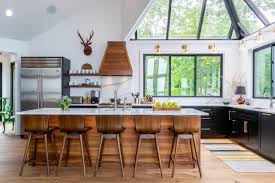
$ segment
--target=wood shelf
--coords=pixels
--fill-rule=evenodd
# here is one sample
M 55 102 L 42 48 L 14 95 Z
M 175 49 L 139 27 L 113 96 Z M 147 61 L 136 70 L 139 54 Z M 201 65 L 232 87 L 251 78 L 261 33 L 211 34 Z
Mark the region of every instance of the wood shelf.
M 101 86 L 89 85 L 65 85 L 65 88 L 101 88 Z
M 73 73 L 67 73 L 63 75 L 66 76 L 101 76 L 98 74 L 87 74 Z

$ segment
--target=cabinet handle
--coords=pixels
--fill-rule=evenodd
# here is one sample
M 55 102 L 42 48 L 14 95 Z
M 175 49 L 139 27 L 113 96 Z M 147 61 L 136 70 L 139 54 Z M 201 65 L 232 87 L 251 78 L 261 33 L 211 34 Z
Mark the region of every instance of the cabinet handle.
M 229 109 L 229 122 L 231 119 L 231 111 Z
M 200 118 L 203 120 L 211 120 L 211 118 Z
M 203 111 L 210 111 L 212 109 L 200 109 Z
M 201 128 L 202 131 L 210 131 L 212 129 L 210 128 Z
M 262 113 L 262 115 L 268 116 L 272 116 L 272 114 L 268 113 Z
M 248 133 L 248 122 L 246 121 L 244 121 L 244 133 Z

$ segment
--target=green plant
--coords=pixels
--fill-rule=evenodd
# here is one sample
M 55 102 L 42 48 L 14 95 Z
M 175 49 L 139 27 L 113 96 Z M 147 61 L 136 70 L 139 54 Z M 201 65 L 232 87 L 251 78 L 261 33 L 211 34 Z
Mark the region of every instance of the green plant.
M 57 101 L 58 106 L 64 111 L 67 111 L 69 108 L 71 104 L 71 99 L 67 96 L 63 96 L 62 98 Z

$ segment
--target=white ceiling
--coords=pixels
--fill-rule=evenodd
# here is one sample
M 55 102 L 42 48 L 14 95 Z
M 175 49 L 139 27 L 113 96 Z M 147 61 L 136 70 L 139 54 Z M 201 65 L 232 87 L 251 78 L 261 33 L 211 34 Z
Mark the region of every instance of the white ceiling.
M 91 0 L 87 0 L 0 0 L 0 38 L 7 38 L 20 40 L 25 41 L 31 40 L 34 37 L 48 30 L 66 18 L 82 8 L 93 5 Z M 48 6 L 52 5 L 56 6 L 57 10 L 56 14 L 48 14 L 46 10 Z M 5 17 L 5 9 L 12 9 L 15 14 L 11 17 Z

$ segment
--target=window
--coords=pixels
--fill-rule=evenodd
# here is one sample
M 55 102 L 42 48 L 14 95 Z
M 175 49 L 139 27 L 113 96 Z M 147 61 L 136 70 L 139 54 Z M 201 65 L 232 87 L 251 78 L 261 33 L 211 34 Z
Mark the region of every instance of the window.
M 254 49 L 253 58 L 254 71 L 253 74 L 253 87 L 254 85 L 253 94 L 254 98 L 266 98 L 270 97 L 271 93 L 273 93 L 273 97 L 275 97 L 275 91 L 272 85 L 274 78 L 271 77 L 273 76 L 274 77 L 274 67 L 272 63 L 272 54 L 275 58 L 274 52 L 275 54 L 275 44 L 271 44 L 255 50 Z
M 252 0 L 254 3 L 259 9 L 266 17 L 269 21 L 270 23 L 275 22 L 275 1 L 273 0 Z
M 259 30 L 275 21 L 275 0 L 195 0 L 154 0 L 151 6 L 145 14 L 138 27 L 133 40 L 169 40 L 198 39 L 241 39 Z M 232 29 L 234 29 L 234 34 L 232 37 Z
M 165 96 L 178 97 L 222 97 L 222 55 L 217 54 L 207 55 L 199 54 L 201 55 L 194 55 L 164 54 L 152 55 L 146 54 L 148 55 L 144 55 L 144 96 L 149 95 L 157 97 Z
M 247 5 L 244 1 L 245 0 L 233 0 L 234 6 L 237 12 L 238 16 L 240 20 L 243 24 L 249 33 L 251 33 L 255 32 L 260 29 L 264 27 L 264 24 L 258 19 L 256 15 Z
M 231 21 L 226 9 L 225 5 L 223 0 L 208 0 L 206 6 L 206 7 L 203 24 L 201 34 L 201 39 L 227 39 L 228 37 L 229 32 L 231 24 Z

